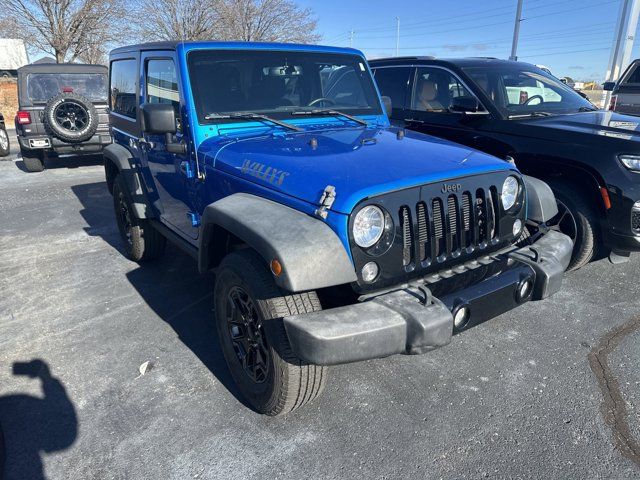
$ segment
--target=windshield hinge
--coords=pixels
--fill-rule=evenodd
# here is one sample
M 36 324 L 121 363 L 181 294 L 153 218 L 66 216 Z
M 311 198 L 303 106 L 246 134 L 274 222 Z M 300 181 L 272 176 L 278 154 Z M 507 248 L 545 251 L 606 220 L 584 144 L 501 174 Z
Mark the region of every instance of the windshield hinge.
M 327 185 L 324 190 L 319 200 L 320 206 L 314 213 L 321 218 L 326 219 L 328 215 L 328 212 L 331 208 L 335 200 L 336 195 L 335 186 Z

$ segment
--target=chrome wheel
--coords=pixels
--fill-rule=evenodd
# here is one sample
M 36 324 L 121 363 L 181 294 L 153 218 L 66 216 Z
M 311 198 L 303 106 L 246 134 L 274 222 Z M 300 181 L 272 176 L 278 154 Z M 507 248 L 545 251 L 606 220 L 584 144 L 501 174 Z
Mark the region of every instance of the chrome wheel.
M 1 129 L 0 130 L 0 148 L 3 150 L 7 150 L 9 147 L 9 141 L 8 136 L 5 130 Z

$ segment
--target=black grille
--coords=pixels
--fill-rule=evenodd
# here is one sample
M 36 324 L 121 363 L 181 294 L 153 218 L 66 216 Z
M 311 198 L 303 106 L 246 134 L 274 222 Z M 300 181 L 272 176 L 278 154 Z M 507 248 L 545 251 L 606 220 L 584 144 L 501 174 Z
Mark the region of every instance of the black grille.
M 402 207 L 401 212 L 401 222 L 403 238 L 403 265 L 409 265 L 411 262 L 412 242 L 411 227 L 411 221 L 408 207 Z
M 639 234 L 640 234 L 640 211 L 634 210 L 632 212 L 632 229 L 634 233 Z
M 474 192 L 461 192 L 442 197 L 435 197 L 428 201 L 421 201 L 413 206 L 403 205 L 400 210 L 400 222 L 403 238 L 403 266 L 411 265 L 413 252 L 416 252 L 418 262 L 430 264 L 435 261 L 442 262 L 465 253 L 484 248 L 499 237 L 498 229 L 499 221 L 495 212 L 499 212 L 497 189 L 492 187 L 488 189 L 479 189 Z M 411 219 L 415 211 L 417 238 L 411 228 Z

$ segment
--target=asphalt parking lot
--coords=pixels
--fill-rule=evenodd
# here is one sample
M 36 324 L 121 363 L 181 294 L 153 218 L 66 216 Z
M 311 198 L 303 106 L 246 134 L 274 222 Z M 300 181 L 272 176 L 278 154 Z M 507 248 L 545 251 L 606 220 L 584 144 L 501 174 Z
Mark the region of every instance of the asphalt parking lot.
M 238 399 L 217 346 L 212 314 L 212 275 L 198 275 L 194 261 L 173 247 L 162 260 L 143 268 L 123 257 L 101 165 L 95 162 L 60 161 L 41 174 L 26 174 L 15 155 L 0 163 L 0 415 L 7 451 L 7 479 L 167 478 L 328 478 L 515 478 L 640 479 L 640 254 L 618 267 L 601 260 L 566 278 L 564 291 L 547 301 L 528 304 L 456 337 L 449 346 L 422 356 L 400 356 L 333 368 L 326 393 L 307 408 L 279 419 L 251 413 Z M 153 367 L 141 376 L 138 367 L 149 360 Z

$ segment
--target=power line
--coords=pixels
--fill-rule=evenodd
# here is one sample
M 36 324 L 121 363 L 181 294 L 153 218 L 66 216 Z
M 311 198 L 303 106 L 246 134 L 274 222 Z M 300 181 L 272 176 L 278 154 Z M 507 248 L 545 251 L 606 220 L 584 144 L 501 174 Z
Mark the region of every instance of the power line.
M 583 50 L 579 50 L 560 52 L 548 54 L 532 55 L 526 55 L 521 58 L 530 58 L 534 56 L 538 57 L 543 56 L 545 57 L 550 56 L 564 55 L 576 53 L 584 53 L 588 52 L 601 51 L 610 50 L 609 46 L 604 48 L 591 49 Z

